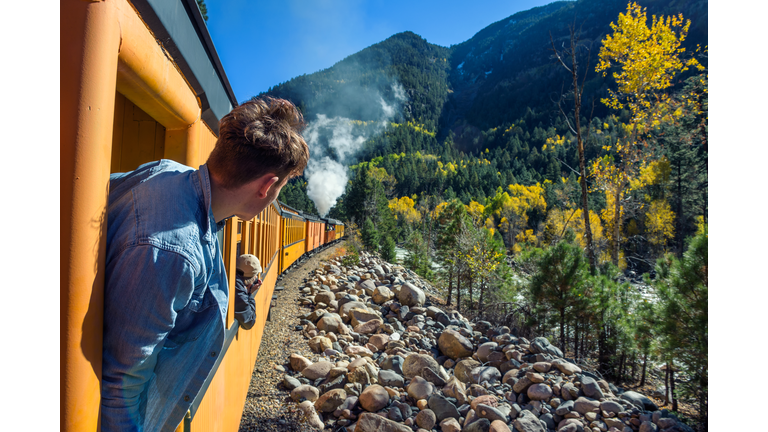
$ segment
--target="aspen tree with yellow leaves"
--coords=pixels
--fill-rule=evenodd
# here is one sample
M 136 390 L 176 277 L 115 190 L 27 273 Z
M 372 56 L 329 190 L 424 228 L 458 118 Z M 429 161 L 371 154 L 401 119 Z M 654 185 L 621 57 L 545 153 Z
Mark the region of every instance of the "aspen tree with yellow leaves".
M 630 3 L 625 14 L 619 14 L 618 23 L 611 23 L 612 32 L 603 39 L 596 71 L 606 77 L 610 70 L 618 88 L 608 90 L 610 96 L 601 100 L 605 105 L 615 110 L 628 109 L 631 118 L 626 126 L 627 134 L 605 147 L 609 154 L 595 161 L 592 166 L 592 173 L 599 185 L 611 195 L 613 208 L 611 228 L 612 258 L 614 264 L 619 265 L 620 228 L 623 222 L 622 204 L 632 179 L 642 167 L 648 163 L 649 154 L 643 141 L 644 134 L 660 123 L 662 108 L 670 98 L 665 92 L 671 86 L 675 77 L 691 68 L 704 69 L 695 58 L 683 59 L 686 50 L 681 45 L 688 33 L 690 22 L 684 20 L 682 14 L 666 17 L 653 16 L 649 27 L 646 10 L 635 3 Z

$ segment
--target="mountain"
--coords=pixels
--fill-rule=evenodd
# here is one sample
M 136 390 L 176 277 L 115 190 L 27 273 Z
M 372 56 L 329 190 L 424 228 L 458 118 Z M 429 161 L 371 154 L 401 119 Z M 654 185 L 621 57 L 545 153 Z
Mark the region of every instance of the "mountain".
M 368 135 L 356 155 L 356 161 L 372 161 L 396 179 L 391 195 L 401 197 L 416 194 L 440 195 L 444 198 L 458 197 L 467 204 L 471 198 L 481 201 L 513 183 L 529 185 L 548 180 L 555 182 L 571 175 L 578 162 L 575 146 L 563 146 L 554 151 L 541 151 L 549 139 L 571 136 L 555 102 L 570 89 L 570 75 L 552 56 L 552 43 L 559 48 L 569 40 L 569 26 L 575 26 L 587 51 L 579 68 L 586 74 L 582 123 L 600 129 L 605 124 L 614 125 L 606 118 L 610 111 L 599 101 L 614 84 L 611 78 L 595 72 L 601 40 L 612 31 L 610 26 L 627 7 L 627 0 L 580 0 L 556 2 L 509 16 L 482 29 L 467 41 L 448 47 L 438 46 L 411 32 L 400 33 L 348 57 L 328 69 L 294 78 L 270 89 L 267 94 L 288 99 L 297 104 L 311 123 L 319 114 L 356 120 L 360 128 L 373 124 L 385 126 Z M 708 43 L 707 0 L 650 0 L 642 3 L 651 15 L 681 14 L 692 23 L 685 46 L 689 52 Z M 596 140 L 586 140 L 585 149 L 587 161 L 600 155 L 602 144 Z M 386 104 L 399 105 L 396 113 L 385 120 Z M 597 195 L 592 202 L 598 210 L 604 204 L 604 197 Z M 677 80 L 680 84 L 695 72 L 691 71 Z M 399 99 L 400 88 L 407 97 L 405 101 Z M 706 66 L 706 57 L 699 60 Z

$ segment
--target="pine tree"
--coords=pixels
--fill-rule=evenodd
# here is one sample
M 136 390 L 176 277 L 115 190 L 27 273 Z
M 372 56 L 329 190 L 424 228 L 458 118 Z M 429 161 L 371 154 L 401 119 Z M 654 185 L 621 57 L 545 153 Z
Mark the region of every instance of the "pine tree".
M 396 262 L 396 244 L 391 236 L 386 236 L 381 248 L 381 256 L 383 260 L 392 263 Z
M 659 259 L 656 266 L 657 278 L 652 282 L 658 296 L 656 327 L 662 338 L 662 348 L 667 358 L 679 364 L 691 379 L 683 384 L 683 390 L 697 397 L 702 423 L 707 424 L 708 387 L 708 233 L 705 225 L 704 232 L 694 237 L 683 257 L 679 260 L 672 255 L 668 255 Z M 673 403 L 677 399 L 673 393 Z
M 366 218 L 361 231 L 361 235 L 363 244 L 366 250 L 372 251 L 374 252 L 378 251 L 379 234 L 370 218 Z

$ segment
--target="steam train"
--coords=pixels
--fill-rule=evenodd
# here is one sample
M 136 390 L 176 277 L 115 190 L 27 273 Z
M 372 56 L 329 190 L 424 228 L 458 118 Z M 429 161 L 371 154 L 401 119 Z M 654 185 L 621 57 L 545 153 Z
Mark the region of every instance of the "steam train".
M 131 171 L 146 162 L 166 158 L 195 168 L 203 164 L 215 145 L 218 135 L 218 120 L 238 105 L 195 0 L 107 0 L 99 2 L 62 2 L 60 13 L 61 33 L 60 94 L 61 236 L 61 354 L 61 431 L 99 431 L 107 196 L 110 173 Z M 237 256 L 245 252 L 258 256 L 264 269 L 262 287 L 255 295 L 257 321 L 251 330 L 243 332 L 234 316 L 234 296 L 230 296 L 224 351 L 180 426 L 178 431 L 237 431 L 277 278 L 303 255 L 343 238 L 345 226 L 340 221 L 307 214 L 276 201 L 252 220 L 229 219 L 218 237 L 232 293 Z

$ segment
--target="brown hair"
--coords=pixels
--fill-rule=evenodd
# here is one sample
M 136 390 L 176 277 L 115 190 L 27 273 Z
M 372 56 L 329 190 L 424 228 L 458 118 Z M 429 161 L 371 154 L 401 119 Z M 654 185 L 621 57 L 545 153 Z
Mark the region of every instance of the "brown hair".
M 276 98 L 262 97 L 245 103 L 235 108 L 221 119 L 219 125 L 219 137 L 208 159 L 207 164 L 209 168 L 221 182 L 223 187 L 229 189 L 237 188 L 270 172 L 276 174 L 281 181 L 286 177 L 300 174 L 306 166 L 309 158 L 309 148 L 300 133 L 304 127 L 303 115 L 290 101 Z

